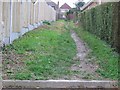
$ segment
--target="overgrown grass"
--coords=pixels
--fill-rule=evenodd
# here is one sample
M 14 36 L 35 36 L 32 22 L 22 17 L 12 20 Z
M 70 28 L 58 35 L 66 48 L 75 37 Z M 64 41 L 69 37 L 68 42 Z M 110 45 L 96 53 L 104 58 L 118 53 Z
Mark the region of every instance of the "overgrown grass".
M 95 62 L 99 64 L 99 69 L 97 71 L 100 75 L 106 78 L 112 79 L 115 80 L 113 79 L 117 80 L 118 78 L 118 63 L 119 57 L 117 53 L 113 51 L 115 50 L 113 49 L 107 44 L 103 41 L 99 39 L 99 38 L 92 34 L 87 31 L 83 30 L 81 27 L 77 27 L 77 29 L 71 22 L 70 24 L 71 28 L 73 28 L 81 39 L 86 42 L 88 46 L 91 50 L 90 57 L 95 56 L 96 60 Z
M 32 79 L 35 80 L 58 79 L 62 77 L 62 76 L 66 76 L 71 74 L 70 67 L 73 63 L 72 59 L 76 54 L 76 48 L 75 44 L 70 35 L 70 32 L 68 31 L 64 28 L 65 22 L 61 21 L 57 21 L 59 22 L 52 23 L 52 25 L 50 26 L 46 26 L 46 28 L 43 28 L 32 31 L 27 33 L 22 37 L 15 41 L 14 42 L 13 44 L 6 47 L 7 51 L 10 51 L 16 53 L 14 54 L 22 55 L 22 61 L 21 59 L 22 64 L 21 69 L 14 70 L 14 72 L 8 72 L 4 74 L 7 74 L 9 79 L 13 79 L 28 80 Z M 2 67 L 8 66 L 10 61 L 8 57 L 4 59 L 9 60 L 4 62 L 9 62 L 7 63 Z M 10 71 L 14 69 L 12 68 L 6 68 L 9 69 Z
M 43 27 L 27 33 L 22 37 L 14 41 L 13 44 L 6 46 L 3 50 L 3 77 L 9 79 L 29 80 L 38 80 L 57 79 L 61 79 L 61 77 L 72 75 L 76 73 L 81 73 L 79 72 L 75 72 L 70 70 L 71 64 L 72 66 L 75 62 L 76 61 L 72 60 L 73 58 L 76 54 L 76 47 L 74 42 L 70 35 L 70 34 L 69 30 L 73 29 L 83 41 L 85 41 L 91 50 L 91 52 L 89 56 L 89 58 L 95 56 L 95 61 L 98 65 L 99 63 L 99 68 L 97 71 L 100 75 L 106 78 L 118 80 L 118 57 L 117 53 L 113 52 L 113 49 L 103 41 L 94 35 L 86 31 L 79 27 L 78 29 L 73 23 L 69 22 L 69 24 L 63 21 L 57 21 L 59 22 L 52 23 Z

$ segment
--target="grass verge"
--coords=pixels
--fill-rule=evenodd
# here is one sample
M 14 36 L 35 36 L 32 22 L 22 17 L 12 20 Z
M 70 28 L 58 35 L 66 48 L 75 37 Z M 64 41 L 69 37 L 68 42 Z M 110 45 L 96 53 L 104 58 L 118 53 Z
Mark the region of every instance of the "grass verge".
M 38 29 L 31 31 L 27 33 L 22 37 L 14 41 L 13 44 L 6 46 L 3 51 L 3 71 L 4 73 L 3 78 L 6 79 L 10 79 L 29 80 L 37 80 L 58 79 L 62 77 L 62 76 L 66 76 L 72 73 L 69 69 L 73 62 L 72 60 L 73 58 L 76 54 L 76 48 L 75 44 L 70 35 L 70 32 L 64 28 L 65 22 L 61 21 L 57 21 L 59 22 L 52 23 L 52 25 L 47 26 L 47 25 L 43 28 Z

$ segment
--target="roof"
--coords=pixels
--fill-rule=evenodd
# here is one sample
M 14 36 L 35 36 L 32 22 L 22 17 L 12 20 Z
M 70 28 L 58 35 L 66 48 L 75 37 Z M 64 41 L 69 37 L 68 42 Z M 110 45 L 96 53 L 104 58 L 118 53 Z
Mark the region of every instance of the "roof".
M 93 3 L 95 2 L 89 2 L 86 4 L 82 7 L 81 6 L 81 10 L 85 10 L 87 8 Z
M 47 4 L 54 8 L 56 10 L 59 8 L 57 4 L 50 0 L 46 0 Z
M 83 6 L 82 8 L 81 6 L 81 10 L 84 10 L 89 7 L 92 3 L 97 3 L 95 4 L 99 3 L 94 1 L 96 0 L 91 0 L 84 5 Z
M 66 3 L 64 4 L 59 8 L 62 9 L 71 9 L 71 7 Z

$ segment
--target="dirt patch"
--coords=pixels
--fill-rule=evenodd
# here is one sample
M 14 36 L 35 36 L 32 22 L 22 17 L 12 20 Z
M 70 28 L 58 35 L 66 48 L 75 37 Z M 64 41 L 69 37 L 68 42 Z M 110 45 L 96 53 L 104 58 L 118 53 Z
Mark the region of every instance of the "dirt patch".
M 2 59 L 2 63 L 3 67 L 2 65 L 2 70 L 3 74 L 2 72 L 2 77 L 5 81 L 7 79 L 11 79 L 10 75 L 11 77 L 12 75 L 10 74 L 16 73 L 17 70 L 21 70 L 24 65 L 23 60 L 24 55 L 21 54 L 21 55 L 15 53 L 13 50 L 9 51 L 7 49 L 3 52 Z
M 96 64 L 91 62 L 91 59 L 87 58 L 87 57 L 90 52 L 90 50 L 87 46 L 77 35 L 72 29 L 71 32 L 71 36 L 75 42 L 76 44 L 77 50 L 77 54 L 75 58 L 73 60 L 78 62 L 81 64 L 73 64 L 71 68 L 71 70 L 75 71 L 79 71 L 81 73 L 76 75 L 75 75 L 72 77 L 70 78 L 75 79 L 101 79 L 103 78 L 99 76 L 96 72 L 97 68 L 98 70 L 98 65 L 96 65 Z

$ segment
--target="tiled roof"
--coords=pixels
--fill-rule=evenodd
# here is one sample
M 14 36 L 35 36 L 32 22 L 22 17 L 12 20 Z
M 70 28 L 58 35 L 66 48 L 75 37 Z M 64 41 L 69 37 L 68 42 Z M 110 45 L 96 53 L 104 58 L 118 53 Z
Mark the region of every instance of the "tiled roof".
M 66 3 L 64 4 L 59 8 L 62 9 L 71 9 L 71 7 L 67 4 Z

